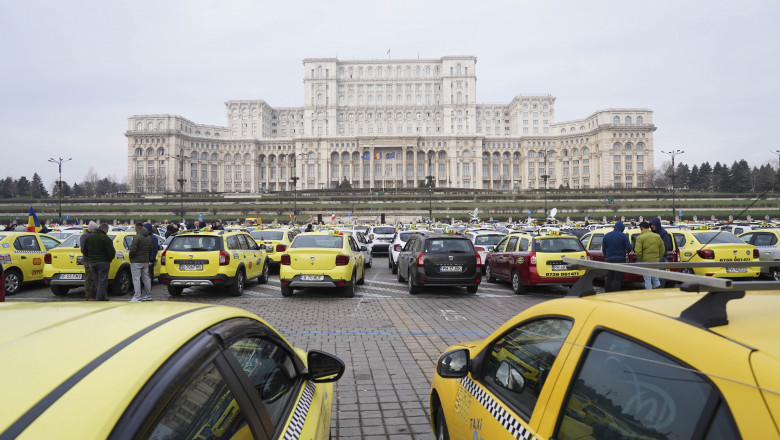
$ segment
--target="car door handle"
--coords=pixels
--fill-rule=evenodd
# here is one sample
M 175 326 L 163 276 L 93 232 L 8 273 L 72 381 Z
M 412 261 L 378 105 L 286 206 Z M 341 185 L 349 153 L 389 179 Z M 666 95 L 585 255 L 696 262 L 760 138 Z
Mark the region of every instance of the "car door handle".
M 27 259 L 27 257 L 25 256 L 21 256 L 21 259 Z

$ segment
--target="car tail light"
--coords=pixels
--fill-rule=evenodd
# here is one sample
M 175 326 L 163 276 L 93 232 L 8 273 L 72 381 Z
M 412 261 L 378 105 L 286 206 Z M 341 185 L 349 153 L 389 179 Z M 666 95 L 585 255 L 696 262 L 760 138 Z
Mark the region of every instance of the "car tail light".
M 422 267 L 424 266 L 425 254 L 421 252 L 417 257 L 417 266 Z
M 487 250 L 483 247 L 478 246 L 477 248 L 476 246 L 476 251 L 479 252 L 484 252 Z
M 482 262 L 481 257 L 477 252 L 476 257 L 476 265 L 477 267 L 481 267 L 482 266 Z
M 167 265 L 166 264 L 166 256 L 167 250 L 165 251 L 163 251 L 161 255 L 161 266 Z
M 585 259 L 588 260 L 592 260 L 592 257 L 590 253 L 586 251 L 586 255 Z
M 47 264 L 52 264 L 52 257 L 51 253 L 46 253 L 44 256 L 44 263 Z
M 674 262 L 679 262 L 683 261 L 681 259 L 680 250 L 679 248 L 674 251 L 674 258 L 675 258 Z
M 711 249 L 704 249 L 702 250 L 698 250 L 697 253 L 700 258 L 705 259 L 714 259 L 715 254 L 713 250 Z
M 393 247 L 393 251 L 395 252 L 399 252 L 403 249 L 402 248 L 401 244 L 395 244 Z
M 753 259 L 758 259 L 760 256 L 759 250 L 756 248 L 754 248 L 753 251 Z
M 280 263 L 280 264 L 285 265 L 290 265 L 291 263 L 291 258 L 289 254 L 284 254 L 281 256 Z
M 350 260 L 350 255 L 340 254 L 336 256 L 336 258 L 335 262 L 336 266 L 344 266 L 348 264 Z
M 279 244 L 277 245 L 276 246 L 276 252 L 282 252 L 286 251 L 287 246 L 284 244 Z
M 228 253 L 226 251 L 222 250 L 219 253 L 219 264 L 220 266 L 229 265 L 230 261 L 230 257 Z
M 531 252 L 529 262 L 530 260 L 530 265 L 536 265 L 537 261 L 535 253 L 532 253 Z

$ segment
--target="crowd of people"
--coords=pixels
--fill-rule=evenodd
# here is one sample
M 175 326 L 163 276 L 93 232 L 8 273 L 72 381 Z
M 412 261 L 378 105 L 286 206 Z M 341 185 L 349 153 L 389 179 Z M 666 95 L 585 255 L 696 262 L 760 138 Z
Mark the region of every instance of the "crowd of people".
M 612 231 L 604 235 L 602 243 L 602 250 L 607 263 L 627 263 L 627 252 L 634 251 L 638 262 L 667 262 L 667 252 L 673 251 L 672 238 L 662 225 L 660 218 L 655 218 L 649 221 L 643 221 L 639 223 L 640 233 L 633 246 L 627 234 L 623 233 L 625 226 L 621 221 L 616 222 Z M 615 271 L 608 271 L 605 280 L 605 291 L 619 291 L 622 287 L 623 273 Z M 643 275 L 645 289 L 662 288 L 665 280 L 653 276 Z

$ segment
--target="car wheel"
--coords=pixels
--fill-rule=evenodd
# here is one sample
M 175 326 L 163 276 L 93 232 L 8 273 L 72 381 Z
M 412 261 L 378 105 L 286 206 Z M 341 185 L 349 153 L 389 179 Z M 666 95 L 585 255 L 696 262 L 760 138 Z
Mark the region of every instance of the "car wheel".
M 388 260 L 388 268 L 391 268 L 392 270 L 393 264 L 392 257 L 390 253 L 389 255 Z M 395 273 L 394 271 L 393 273 Z
M 66 286 L 55 285 L 51 285 L 50 287 L 53 294 L 57 296 L 63 296 L 67 295 L 70 289 L 70 287 Z
M 18 270 L 14 269 L 9 270 L 5 271 L 5 291 L 7 295 L 12 295 L 16 294 L 19 290 L 21 286 L 22 282 L 22 275 Z
M 122 270 L 118 271 L 114 279 L 111 283 L 111 287 L 110 290 L 113 295 L 122 296 L 127 295 L 131 291 L 133 287 L 131 275 L 129 270 L 125 269 L 120 269 Z
M 364 285 L 365 283 L 365 265 L 364 265 L 361 278 L 357 281 L 357 284 L 360 285 Z
M 780 281 L 780 270 L 776 269 L 771 269 L 771 273 L 770 274 L 774 280 L 775 281 Z
M 490 267 L 490 264 L 486 264 L 484 269 L 485 271 L 485 279 L 490 283 L 496 283 L 496 279 L 493 275 L 492 271 Z
M 400 282 L 405 282 L 405 280 L 401 273 L 400 268 L 397 272 L 397 281 Z
M 391 270 L 392 274 L 397 274 L 398 270 L 398 265 L 393 262 L 392 261 L 392 265 Z
M 514 294 L 519 295 L 523 294 L 525 290 L 525 286 L 522 283 L 519 276 L 518 272 L 516 270 L 512 272 L 511 284 L 512 282 L 512 289 L 514 293 Z
M 168 285 L 167 288 L 169 295 L 176 297 L 181 295 L 185 287 Z
M 265 260 L 261 276 L 258 279 L 258 284 L 265 284 L 268 282 L 269 278 L 269 261 Z
M 473 294 L 477 293 L 479 285 L 474 285 L 472 286 L 467 286 L 467 291 L 469 294 Z
M 368 260 L 365 264 L 365 268 L 371 268 L 373 259 L 373 255 L 372 254 L 372 258 Z
M 408 290 L 409 294 L 414 295 L 419 293 L 420 291 L 420 287 L 416 285 L 415 284 L 413 278 L 412 272 L 411 269 L 407 277 Z
M 449 440 L 450 438 L 445 418 L 443 412 L 443 408 L 439 404 L 436 414 L 437 414 L 436 423 L 436 440 Z
M 289 286 L 282 284 L 281 287 L 281 292 L 283 297 L 289 297 L 293 295 L 293 288 Z
M 237 273 L 233 284 L 228 287 L 228 291 L 231 296 L 237 297 L 242 295 L 244 290 L 245 277 L 243 271 L 239 270 Z
M 344 287 L 342 291 L 343 295 L 347 297 L 353 297 L 355 296 L 356 284 L 356 274 L 353 272 L 351 279 L 347 286 Z

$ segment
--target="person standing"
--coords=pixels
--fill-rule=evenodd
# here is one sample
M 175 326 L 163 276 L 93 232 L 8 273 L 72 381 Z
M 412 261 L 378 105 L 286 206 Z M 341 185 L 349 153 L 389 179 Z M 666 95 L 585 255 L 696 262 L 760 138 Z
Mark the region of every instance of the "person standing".
M 611 263 L 626 263 L 627 253 L 631 251 L 632 247 L 629 238 L 624 232 L 625 226 L 622 222 L 617 221 L 612 231 L 604 235 L 602 243 L 602 251 L 606 262 Z M 605 292 L 620 291 L 622 287 L 623 272 L 608 271 L 605 280 Z
M 85 244 L 86 238 L 98 228 L 98 226 L 94 221 L 90 221 L 87 226 L 87 228 L 82 234 L 79 239 L 79 245 L 82 250 L 82 262 L 85 273 L 84 283 L 86 301 L 96 301 L 96 286 L 94 277 L 87 257 L 84 253 Z
M 659 235 L 663 242 L 664 246 L 664 250 L 659 262 L 666 262 L 668 253 L 674 251 L 674 249 L 671 236 L 662 225 L 659 217 L 655 217 L 649 221 L 651 231 Z M 659 282 L 662 284 L 665 284 L 665 280 L 659 278 Z
M 89 234 L 82 249 L 84 256 L 89 259 L 92 272 L 95 279 L 96 289 L 96 301 L 108 301 L 107 291 L 108 285 L 108 274 L 111 262 L 116 257 L 116 252 L 114 248 L 113 241 L 107 234 L 109 227 L 107 223 L 101 223 L 95 232 Z
M 151 238 L 148 231 L 140 221 L 135 224 L 136 234 L 130 247 L 128 256 L 130 260 L 132 281 L 134 288 L 134 295 L 130 302 L 140 302 L 145 298 L 142 294 L 142 289 L 146 289 L 146 296 L 150 297 L 151 291 L 151 283 L 148 270 L 150 264 L 149 260 L 152 250 L 152 245 Z
M 148 269 L 150 281 L 150 285 L 154 285 L 154 268 L 156 264 L 156 259 L 159 249 L 158 236 L 153 233 L 153 226 L 150 223 L 144 224 L 144 228 L 148 231 L 151 243 L 152 248 L 149 257 L 149 265 Z M 149 294 L 142 299 L 146 300 L 151 300 L 151 296 L 149 291 Z
M 638 262 L 659 262 L 664 252 L 664 244 L 660 235 L 652 232 L 650 229 L 650 222 L 642 221 L 639 226 L 641 231 L 636 240 L 634 249 L 636 256 Z M 660 287 L 661 283 L 659 278 L 647 275 L 643 275 L 645 289 L 651 289 Z

